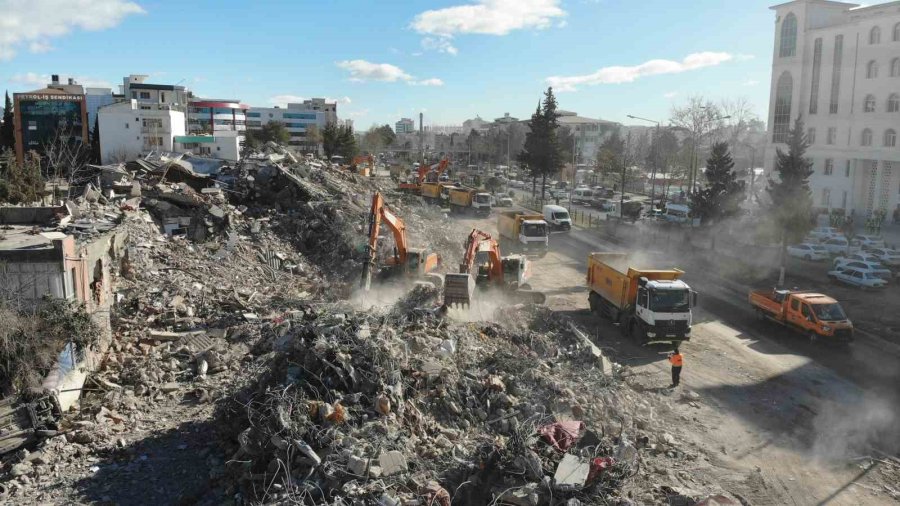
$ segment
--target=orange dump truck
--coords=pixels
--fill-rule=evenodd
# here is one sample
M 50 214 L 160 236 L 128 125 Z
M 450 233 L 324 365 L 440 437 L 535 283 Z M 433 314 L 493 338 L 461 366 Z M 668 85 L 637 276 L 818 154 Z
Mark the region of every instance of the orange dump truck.
M 589 301 L 591 311 L 621 324 L 622 331 L 640 344 L 663 342 L 675 343 L 691 339 L 692 307 L 696 305 L 697 296 L 685 282 L 679 279 L 685 273 L 678 269 L 650 269 L 645 266 L 638 267 L 632 266 L 629 256 L 624 253 L 595 253 L 590 254 L 588 261 L 587 283 L 590 290 Z
M 759 318 L 771 320 L 804 335 L 811 341 L 825 339 L 838 343 L 847 344 L 853 341 L 853 326 L 840 305 L 836 300 L 823 294 L 806 291 L 780 290 L 750 291 L 749 302 L 754 307 Z

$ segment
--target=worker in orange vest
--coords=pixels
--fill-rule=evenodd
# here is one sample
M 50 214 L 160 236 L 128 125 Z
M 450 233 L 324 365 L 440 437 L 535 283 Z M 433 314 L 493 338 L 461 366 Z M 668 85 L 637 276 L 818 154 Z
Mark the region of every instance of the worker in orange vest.
M 680 376 L 683 364 L 683 357 L 680 353 L 677 344 L 674 348 L 673 353 L 668 354 L 668 359 L 672 367 L 671 373 L 672 377 L 672 383 L 669 388 L 674 388 L 680 385 Z

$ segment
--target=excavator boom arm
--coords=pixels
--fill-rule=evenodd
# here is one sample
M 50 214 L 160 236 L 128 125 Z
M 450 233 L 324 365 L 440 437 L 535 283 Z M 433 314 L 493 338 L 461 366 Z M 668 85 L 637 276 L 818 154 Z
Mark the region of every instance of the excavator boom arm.
M 390 228 L 395 239 L 396 253 L 389 263 L 393 265 L 403 265 L 408 259 L 408 247 L 405 223 L 385 206 L 383 196 L 377 191 L 373 196 L 369 219 L 369 235 L 367 245 L 367 261 L 363 269 L 361 284 L 364 289 L 369 290 L 371 283 L 371 275 L 376 262 L 378 238 L 382 221 Z

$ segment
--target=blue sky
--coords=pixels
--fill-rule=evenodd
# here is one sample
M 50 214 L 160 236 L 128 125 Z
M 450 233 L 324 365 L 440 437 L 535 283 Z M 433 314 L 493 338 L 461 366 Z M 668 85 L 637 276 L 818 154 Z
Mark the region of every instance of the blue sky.
M 424 112 L 427 124 L 457 124 L 477 114 L 489 120 L 507 113 L 527 119 L 549 82 L 557 87 L 560 107 L 583 115 L 628 123 L 628 113 L 665 121 L 672 106 L 698 94 L 714 100 L 744 97 L 764 119 L 768 101 L 774 16 L 768 7 L 777 2 L 752 0 L 576 0 L 302 1 L 34 0 L 0 0 L 0 87 L 22 92 L 42 86 L 51 73 L 73 76 L 84 84 L 117 86 L 127 74 L 151 74 L 151 82 L 185 84 L 201 97 L 238 98 L 251 105 L 266 106 L 294 98 L 327 97 L 339 100 L 339 117 L 351 117 L 359 129 Z

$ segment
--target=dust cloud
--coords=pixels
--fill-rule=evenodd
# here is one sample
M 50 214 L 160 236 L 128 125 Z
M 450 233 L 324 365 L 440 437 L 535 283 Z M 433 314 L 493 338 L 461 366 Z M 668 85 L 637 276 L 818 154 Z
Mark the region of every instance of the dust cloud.
M 836 460 L 871 455 L 874 451 L 890 454 L 900 451 L 900 406 L 897 399 L 892 400 L 872 394 L 866 394 L 856 402 L 840 402 L 828 401 L 819 406 L 819 413 L 813 421 L 814 440 L 811 446 L 814 457 L 824 460 Z

